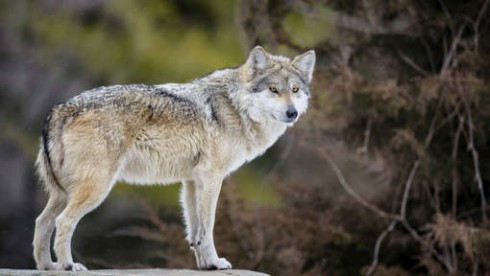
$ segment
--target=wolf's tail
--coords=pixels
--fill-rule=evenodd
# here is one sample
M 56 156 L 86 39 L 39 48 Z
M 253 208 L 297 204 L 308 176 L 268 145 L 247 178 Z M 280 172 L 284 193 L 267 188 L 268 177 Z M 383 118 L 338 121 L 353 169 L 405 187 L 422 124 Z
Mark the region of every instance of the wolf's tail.
M 37 171 L 42 182 L 49 193 L 54 192 L 65 192 L 64 187 L 60 183 L 53 168 L 53 163 L 59 163 L 60 160 L 54 160 L 57 162 L 54 162 L 51 154 L 54 148 L 56 152 L 62 151 L 62 142 L 60 138 L 61 132 L 62 124 L 52 124 L 52 118 L 55 112 L 53 108 L 45 120 L 42 132 L 40 147 L 36 161 Z

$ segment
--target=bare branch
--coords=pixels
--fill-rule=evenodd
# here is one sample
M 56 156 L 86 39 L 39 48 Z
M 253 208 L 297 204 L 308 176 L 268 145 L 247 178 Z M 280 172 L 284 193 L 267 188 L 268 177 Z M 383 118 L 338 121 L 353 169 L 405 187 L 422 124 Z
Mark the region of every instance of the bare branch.
M 458 30 L 457 34 L 455 36 L 452 41 L 449 51 L 445 57 L 444 62 L 441 68 L 441 75 L 445 74 L 447 70 L 451 64 L 456 53 L 457 47 L 461 39 L 461 37 L 463 33 L 463 31 L 467 24 L 463 24 Z
M 422 37 L 421 39 L 422 45 L 423 45 L 427 55 L 427 58 L 431 66 L 431 70 L 432 72 L 436 72 L 436 66 L 434 60 L 434 55 L 428 43 L 425 38 Z
M 456 241 L 452 240 L 451 243 L 451 248 L 450 246 L 451 251 L 449 252 L 451 252 L 450 257 L 451 255 L 451 262 L 453 265 L 454 272 L 458 270 L 458 257 L 456 249 Z
M 490 0 L 486 0 L 483 4 L 478 15 L 476 21 L 475 19 L 474 26 L 475 32 L 477 32 L 481 21 L 489 5 L 490 1 Z
M 397 216 L 386 212 L 375 205 L 367 201 L 363 198 L 349 185 L 340 169 L 330 156 L 327 151 L 318 147 L 312 147 L 307 145 L 301 144 L 304 146 L 309 147 L 316 151 L 319 155 L 323 159 L 328 163 L 334 172 L 339 181 L 341 185 L 348 194 L 360 204 L 371 211 L 375 213 L 379 216 L 385 218 L 389 218 L 395 220 L 401 219 Z
M 463 116 L 459 116 L 459 120 L 458 127 L 456 131 L 453 146 L 451 157 L 453 163 L 452 174 L 452 212 L 454 217 L 456 218 L 457 210 L 457 198 L 458 192 L 457 190 L 459 182 L 459 175 L 458 171 L 456 167 L 456 163 L 458 154 L 458 150 L 459 142 L 464 125 L 465 121 Z
M 406 219 L 406 208 L 410 191 L 412 186 L 414 177 L 417 170 L 420 164 L 420 160 L 416 160 L 413 165 L 409 175 L 406 182 L 401 204 L 400 215 L 401 219 L 404 220 Z
M 388 234 L 392 232 L 399 221 L 393 220 L 385 230 L 381 233 L 376 242 L 373 254 L 373 260 L 371 265 L 369 269 L 366 273 L 365 275 L 368 276 L 373 274 L 374 273 L 379 262 L 379 253 L 381 245 L 381 244 Z
M 371 132 L 372 120 L 369 116 L 366 123 L 366 128 L 364 132 L 364 141 L 363 146 L 359 149 L 358 153 L 359 153 L 364 156 L 366 156 L 368 153 L 368 147 L 371 135 Z
M 406 219 L 406 208 L 410 191 L 412 186 L 414 177 L 417 170 L 420 164 L 420 159 L 418 159 L 413 163 L 412 168 L 407 179 L 405 183 L 405 187 L 401 203 L 400 214 L 401 219 L 404 220 Z M 428 133 L 424 142 L 424 147 L 427 148 L 432 140 L 436 130 L 436 126 L 437 116 L 434 116 L 431 122 Z M 439 109 L 441 105 L 442 101 L 440 99 L 437 109 Z
M 447 18 L 449 23 L 450 23 L 450 27 L 453 37 L 454 35 L 454 28 L 453 23 L 452 25 L 453 20 L 443 0 L 440 0 L 438 1 L 441 6 L 444 13 Z
M 423 69 L 418 65 L 410 58 L 404 54 L 400 51 L 397 51 L 397 53 L 403 61 L 413 69 L 419 73 L 424 76 L 428 76 L 429 75 L 428 72 Z
M 485 194 L 483 186 L 483 183 L 480 171 L 479 160 L 479 154 L 474 145 L 474 126 L 471 113 L 471 110 L 468 104 L 465 104 L 469 133 L 468 150 L 471 152 L 473 160 L 475 173 L 475 177 L 478 187 L 480 195 L 481 207 L 482 217 L 483 221 L 487 222 L 486 208 L 487 210 L 487 203 Z

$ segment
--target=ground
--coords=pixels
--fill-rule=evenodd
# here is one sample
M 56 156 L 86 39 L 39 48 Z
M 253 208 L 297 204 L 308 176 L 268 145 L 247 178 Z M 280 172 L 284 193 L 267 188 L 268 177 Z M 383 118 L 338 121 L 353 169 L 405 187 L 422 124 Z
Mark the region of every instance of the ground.
M 66 276 L 70 275 L 87 276 L 108 276 L 117 275 L 126 276 L 149 275 L 176 276 L 199 276 L 203 275 L 208 276 L 265 276 L 269 274 L 245 270 L 240 270 L 236 269 L 228 270 L 203 271 L 195 270 L 186 270 L 178 269 L 180 270 L 164 269 L 141 269 L 119 270 L 111 270 L 107 269 L 103 270 L 93 270 L 80 272 L 62 271 L 49 271 L 27 270 L 0 269 L 0 276 L 6 275 L 13 276 Z

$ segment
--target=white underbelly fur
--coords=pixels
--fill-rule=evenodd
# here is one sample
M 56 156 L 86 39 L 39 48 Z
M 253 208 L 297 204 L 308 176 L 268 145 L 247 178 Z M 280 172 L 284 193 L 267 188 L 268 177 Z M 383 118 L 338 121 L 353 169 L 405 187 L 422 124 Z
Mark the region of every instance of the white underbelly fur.
M 118 180 L 126 181 L 129 184 L 141 184 L 145 185 L 158 184 L 169 184 L 188 179 L 193 167 L 192 156 L 181 154 L 170 154 L 165 150 L 166 156 L 157 151 L 145 151 L 134 149 L 127 153 L 125 157 L 118 176 Z

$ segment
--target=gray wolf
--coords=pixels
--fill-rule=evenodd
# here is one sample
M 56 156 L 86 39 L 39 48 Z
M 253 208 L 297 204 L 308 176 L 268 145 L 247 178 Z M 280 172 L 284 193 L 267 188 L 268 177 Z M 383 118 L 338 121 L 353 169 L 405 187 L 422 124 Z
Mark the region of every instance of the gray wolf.
M 98 88 L 84 92 L 53 108 L 45 120 L 36 163 L 38 174 L 49 195 L 46 207 L 36 220 L 33 243 L 35 261 L 39 270 L 87 270 L 81 263 L 74 263 L 71 253 L 71 240 L 76 226 L 82 217 L 100 205 L 117 181 L 146 185 L 182 182 L 181 202 L 183 207 L 188 242 L 200 269 L 228 269 L 233 266 L 224 258 L 219 258 L 213 242 L 213 231 L 217 202 L 223 179 L 245 163 L 264 153 L 306 110 L 310 94 L 309 85 L 312 79 L 315 62 L 315 53 L 311 50 L 292 59 L 271 55 L 258 45 L 250 53 L 245 63 L 239 67 L 219 70 L 189 83 L 153 85 L 118 85 Z M 53 262 L 50 252 L 50 238 L 55 228 L 54 250 L 58 262 Z

